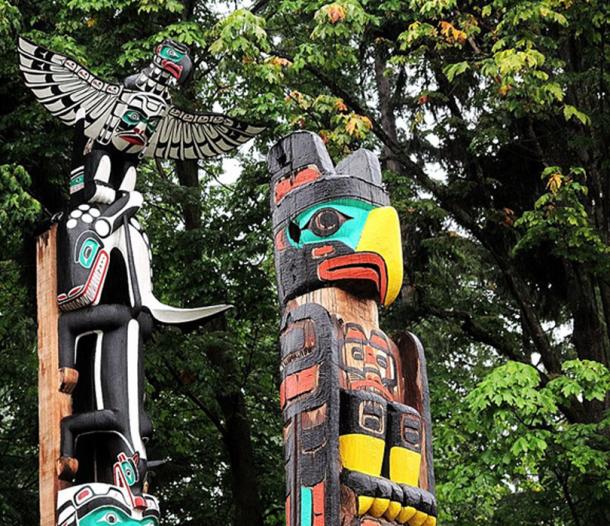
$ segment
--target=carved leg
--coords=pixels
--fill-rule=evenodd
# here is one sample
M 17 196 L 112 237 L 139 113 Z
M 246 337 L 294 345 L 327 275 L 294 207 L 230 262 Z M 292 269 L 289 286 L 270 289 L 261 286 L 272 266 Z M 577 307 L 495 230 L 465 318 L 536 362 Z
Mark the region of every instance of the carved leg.
M 391 518 L 403 523 L 407 521 L 424 523 L 428 519 L 428 514 L 414 507 L 420 501 L 420 494 L 409 489 L 418 487 L 421 458 L 421 447 L 420 434 L 421 418 L 418 412 L 410 406 L 391 401 L 388 405 L 388 424 L 383 475 L 393 481 L 401 485 L 403 499 L 393 503 L 394 507 Z
M 344 469 L 350 471 L 343 474 L 344 481 L 356 492 L 358 503 L 358 515 L 369 514 L 375 517 L 381 517 L 388 509 L 392 496 L 392 486 L 380 478 L 383 464 L 387 421 L 387 402 L 381 397 L 365 390 L 341 391 L 341 409 L 339 447 L 341 462 Z
M 78 469 L 78 462 L 75 456 L 75 442 L 78 435 L 88 432 L 111 431 L 122 432 L 122 427 L 120 424 L 115 411 L 111 410 L 100 410 L 90 412 L 71 415 L 62 419 L 61 426 L 61 437 L 60 458 L 58 464 L 58 476 L 64 480 L 70 480 L 76 473 Z
M 387 444 L 384 462 L 384 476 L 396 482 L 416 487 L 418 486 L 421 461 L 421 448 L 420 433 L 421 419 L 419 414 L 414 408 L 396 402 L 388 403 L 388 426 L 386 444 Z

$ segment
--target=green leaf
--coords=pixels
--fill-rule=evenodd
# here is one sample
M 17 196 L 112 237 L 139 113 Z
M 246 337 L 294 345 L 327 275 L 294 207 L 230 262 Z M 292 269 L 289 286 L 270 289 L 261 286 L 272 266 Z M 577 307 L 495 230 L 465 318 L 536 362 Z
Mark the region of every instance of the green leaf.
M 443 72 L 451 83 L 455 77 L 457 77 L 466 71 L 471 67 L 467 61 L 457 63 L 448 65 L 443 68 Z
M 569 119 L 574 118 L 584 125 L 590 125 L 590 117 L 584 113 L 580 111 L 575 107 L 571 105 L 564 105 L 563 112 L 564 117 L 566 121 L 571 120 Z

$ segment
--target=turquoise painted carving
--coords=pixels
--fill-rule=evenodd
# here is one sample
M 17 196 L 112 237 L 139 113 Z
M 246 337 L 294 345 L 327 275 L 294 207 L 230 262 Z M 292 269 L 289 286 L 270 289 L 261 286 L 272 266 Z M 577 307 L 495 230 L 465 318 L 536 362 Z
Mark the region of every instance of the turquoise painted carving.
M 351 248 L 355 249 L 359 241 L 369 213 L 375 207 L 368 203 L 353 199 L 338 199 L 318 204 L 310 208 L 298 216 L 293 224 L 288 227 L 288 240 L 293 247 L 300 248 L 308 244 L 333 241 L 343 242 Z
M 312 522 L 312 492 L 311 488 L 305 487 L 301 487 L 301 519 L 300 526 L 311 526 Z

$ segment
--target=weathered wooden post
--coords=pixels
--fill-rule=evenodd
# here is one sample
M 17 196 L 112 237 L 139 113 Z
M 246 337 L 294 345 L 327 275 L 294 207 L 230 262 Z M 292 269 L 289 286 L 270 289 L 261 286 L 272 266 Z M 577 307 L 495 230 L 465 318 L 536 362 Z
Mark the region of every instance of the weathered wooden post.
M 308 132 L 297 132 L 282 140 L 269 153 L 268 164 L 271 175 L 271 198 L 278 291 L 282 307 L 280 404 L 283 412 L 286 473 L 286 526 L 385 526 L 395 524 L 435 526 L 436 520 L 427 379 L 423 348 L 415 336 L 406 332 L 393 341 L 378 327 L 378 302 L 387 307 L 397 298 L 402 284 L 403 264 L 398 218 L 382 185 L 379 161 L 370 151 L 359 150 L 334 166 L 319 136 Z
M 56 300 L 57 294 L 57 225 L 53 225 L 51 229 L 39 236 L 36 243 L 38 347 L 39 409 L 39 482 L 41 526 L 53 526 L 57 524 L 56 517 L 57 492 L 62 486 L 57 471 L 57 463 L 60 447 L 60 420 L 71 413 L 71 396 L 60 391 L 61 380 L 59 370 L 59 340 L 58 333 L 59 311 Z
M 27 86 L 48 110 L 75 129 L 72 169 L 69 180 L 70 200 L 58 223 L 37 240 L 37 286 L 39 339 L 40 468 L 41 526 L 90 526 L 102 524 L 157 526 L 160 515 L 157 499 L 148 493 L 146 444 L 152 434 L 152 424 L 144 408 L 143 346 L 156 323 L 175 324 L 199 322 L 229 308 L 226 304 L 185 310 L 160 303 L 153 294 L 149 241 L 135 217 L 144 200 L 135 189 L 138 163 L 143 156 L 164 159 L 196 159 L 215 156 L 230 151 L 263 130 L 223 115 L 211 113 L 191 114 L 172 105 L 168 87 L 180 85 L 191 75 L 192 63 L 186 46 L 168 39 L 157 46 L 151 64 L 142 71 L 125 79 L 122 85 L 104 82 L 76 62 L 21 38 L 19 42 L 20 67 Z

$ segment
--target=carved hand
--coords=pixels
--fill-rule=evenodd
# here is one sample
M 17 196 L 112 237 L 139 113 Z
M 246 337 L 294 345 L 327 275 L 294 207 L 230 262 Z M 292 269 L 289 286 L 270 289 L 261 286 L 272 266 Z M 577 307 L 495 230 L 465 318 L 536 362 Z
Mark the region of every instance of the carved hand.
M 79 375 L 78 370 L 73 368 L 65 367 L 59 369 L 59 388 L 60 392 L 68 394 L 72 394 L 77 384 Z

